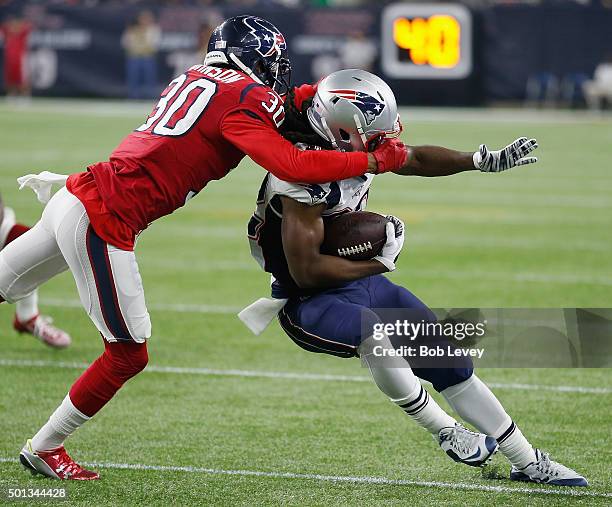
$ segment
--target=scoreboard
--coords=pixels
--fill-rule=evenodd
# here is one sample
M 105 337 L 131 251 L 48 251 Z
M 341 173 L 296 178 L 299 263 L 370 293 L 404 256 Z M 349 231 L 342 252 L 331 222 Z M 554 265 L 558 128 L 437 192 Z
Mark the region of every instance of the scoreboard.
M 382 13 L 382 69 L 387 76 L 400 79 L 464 79 L 472 73 L 472 16 L 467 8 L 459 4 L 406 4 L 391 4 Z

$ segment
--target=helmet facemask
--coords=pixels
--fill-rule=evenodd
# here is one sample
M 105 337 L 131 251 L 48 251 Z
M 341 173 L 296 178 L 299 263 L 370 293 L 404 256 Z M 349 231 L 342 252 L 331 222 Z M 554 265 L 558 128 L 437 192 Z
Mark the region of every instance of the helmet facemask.
M 277 59 L 267 65 L 262 61 L 263 70 L 260 75 L 260 79 L 277 93 L 282 96 L 286 95 L 290 89 L 291 67 L 290 60 L 281 53 L 280 52 Z
M 257 59 L 253 64 L 251 68 L 247 67 L 235 53 L 230 53 L 229 58 L 237 69 L 244 72 L 259 83 L 270 87 L 277 93 L 282 96 L 286 95 L 290 88 L 291 66 L 290 62 L 288 58 L 279 56 L 275 61 L 270 62 L 262 58 Z
M 364 149 L 363 151 L 372 152 L 388 139 L 393 139 L 399 137 L 403 129 L 400 119 L 399 114 L 398 114 L 392 129 L 388 130 L 370 132 L 366 133 L 360 120 L 358 115 L 355 113 L 354 118 L 357 130 L 359 133 L 363 143 Z

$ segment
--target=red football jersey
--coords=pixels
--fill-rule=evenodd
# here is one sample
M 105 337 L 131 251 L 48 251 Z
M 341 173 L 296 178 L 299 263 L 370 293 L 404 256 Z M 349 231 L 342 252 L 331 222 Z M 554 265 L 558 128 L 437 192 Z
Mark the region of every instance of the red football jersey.
M 145 122 L 125 138 L 113 152 L 108 161 L 88 167 L 105 208 L 118 217 L 136 234 L 158 218 L 173 212 L 206 186 L 209 181 L 223 178 L 247 153 L 256 162 L 282 179 L 292 181 L 315 182 L 328 181 L 363 174 L 367 168 L 366 153 L 306 152 L 298 150 L 278 133 L 277 129 L 284 119 L 283 101 L 273 90 L 256 82 L 245 74 L 231 69 L 197 65 L 172 81 L 164 91 L 159 101 Z M 106 214 L 104 227 L 98 218 L 99 206 L 87 205 L 93 200 L 80 194 L 78 179 L 83 179 L 83 175 L 72 175 L 67 186 L 84 204 L 94 228 L 107 242 L 125 248 L 125 238 L 110 237 Z

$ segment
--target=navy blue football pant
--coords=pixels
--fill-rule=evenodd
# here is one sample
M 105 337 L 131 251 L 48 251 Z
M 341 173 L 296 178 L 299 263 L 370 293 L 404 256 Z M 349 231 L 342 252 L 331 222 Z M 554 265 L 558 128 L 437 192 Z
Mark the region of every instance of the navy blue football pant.
M 363 336 L 362 329 L 372 329 L 375 324 L 383 322 L 382 317 L 372 309 L 391 308 L 404 308 L 414 310 L 408 314 L 419 318 L 435 320 L 435 315 L 416 296 L 406 289 L 391 282 L 381 274 L 352 282 L 343 287 L 327 290 L 305 299 L 292 298 L 279 314 L 279 322 L 286 333 L 297 345 L 311 352 L 324 353 L 346 358 L 358 356 L 358 348 L 362 340 L 369 337 Z M 470 358 L 466 356 L 448 368 L 412 368 L 415 375 L 420 378 L 431 382 L 436 391 L 440 392 L 469 378 L 473 372 L 473 365 Z

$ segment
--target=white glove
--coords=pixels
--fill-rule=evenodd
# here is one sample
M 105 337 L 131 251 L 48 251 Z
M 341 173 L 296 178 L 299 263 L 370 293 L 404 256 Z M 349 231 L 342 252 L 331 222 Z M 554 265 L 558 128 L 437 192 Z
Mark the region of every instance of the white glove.
M 483 172 L 499 172 L 507 170 L 515 166 L 525 165 L 537 162 L 537 157 L 527 157 L 527 155 L 538 147 L 536 139 L 528 139 L 522 136 L 501 150 L 491 152 L 485 144 L 480 145 L 479 151 L 473 153 L 473 161 L 475 168 Z
M 38 174 L 30 174 L 19 177 L 17 180 L 20 190 L 26 187 L 30 187 L 35 193 L 39 201 L 43 204 L 47 204 L 51 197 L 51 192 L 53 184 L 64 186 L 68 178 L 68 175 L 57 174 L 48 171 L 44 171 Z
M 389 221 L 386 226 L 386 230 L 387 240 L 380 254 L 373 258 L 383 264 L 390 272 L 396 269 L 395 263 L 402 249 L 404 242 L 404 223 L 397 217 L 390 215 L 386 217 Z

